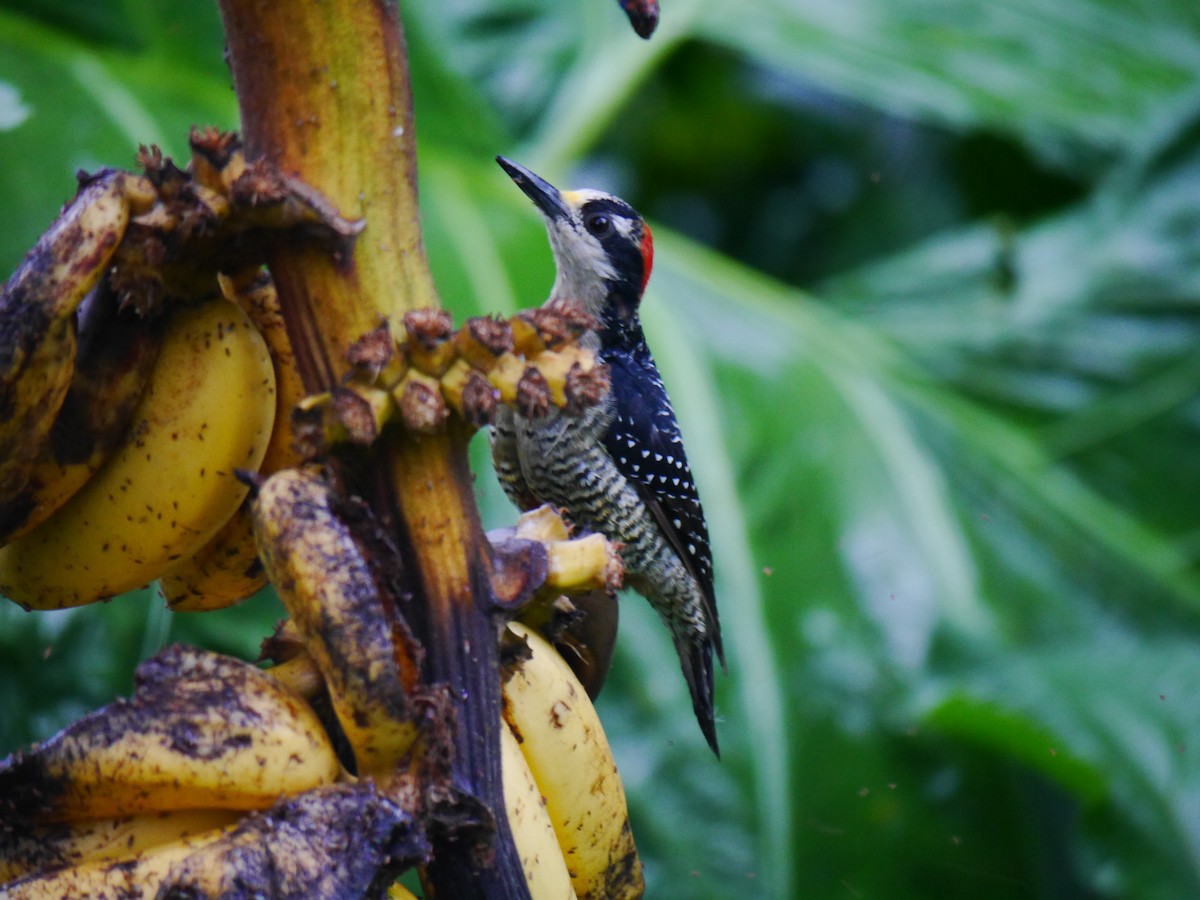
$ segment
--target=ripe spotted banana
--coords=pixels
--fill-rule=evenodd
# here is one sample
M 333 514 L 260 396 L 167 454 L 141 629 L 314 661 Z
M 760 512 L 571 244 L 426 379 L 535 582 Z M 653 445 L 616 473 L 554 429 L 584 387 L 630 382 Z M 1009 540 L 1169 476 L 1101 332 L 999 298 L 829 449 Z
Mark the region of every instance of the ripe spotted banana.
M 253 533 L 251 499 L 247 498 L 226 525 L 197 553 L 173 565 L 160 579 L 160 588 L 171 610 L 184 612 L 224 608 L 247 598 L 266 585 L 267 577 L 259 559 Z M 254 271 L 235 278 L 219 276 L 222 291 L 227 298 L 238 303 L 246 312 L 264 339 L 270 353 L 276 381 L 276 411 L 274 429 L 258 472 L 266 476 L 301 462 L 295 446 L 292 411 L 306 394 L 297 369 L 278 298 L 270 278 Z
M 119 312 L 117 298 L 104 280 L 78 309 L 77 355 L 70 387 L 53 423 L 50 434 L 23 490 L 0 505 L 0 546 L 37 526 L 68 501 L 96 472 L 121 441 L 152 370 L 163 337 L 162 316 L 151 320 Z
M 262 809 L 280 798 L 334 782 L 341 770 L 337 757 L 314 712 L 304 702 L 254 666 L 230 658 L 174 646 L 138 667 L 135 697 L 116 702 L 76 722 L 29 752 L 15 755 L 0 765 L 0 819 L 17 829 L 48 823 L 77 821 L 148 812 L 187 809 Z
M 253 884 L 271 888 L 322 883 L 333 892 L 353 883 L 378 885 L 386 870 L 423 859 L 428 849 L 421 834 L 370 780 L 354 785 L 332 785 L 340 770 L 327 738 L 308 707 L 268 673 L 230 658 L 174 647 L 139 669 L 137 695 L 86 718 L 50 741 L 0 768 L 0 817 L 12 826 L 0 836 L 0 879 L 5 897 L 104 896 L 106 891 L 147 897 L 162 887 L 222 896 L 231 886 Z M 500 730 L 506 811 L 532 897 L 613 896 L 640 896 L 640 867 L 630 837 L 621 788 L 602 732 L 583 690 L 557 654 L 536 635 L 514 626 L 528 641 L 534 657 L 519 664 L 505 688 L 508 724 Z M 535 778 L 529 762 L 556 763 L 560 771 Z M 266 812 L 233 821 L 233 811 L 268 808 Z M 279 807 L 271 804 L 280 795 L 295 797 Z
M 525 640 L 531 652 L 530 658 L 518 664 L 504 685 L 505 717 L 520 743 L 521 750 L 546 803 L 576 894 L 581 898 L 639 898 L 644 890 L 641 866 L 630 828 L 623 787 L 599 718 L 584 689 L 563 659 L 540 635 L 520 623 L 512 623 L 509 630 Z
M 105 172 L 87 182 L 51 229 L 46 232 L 0 292 L 0 432 L 0 504 L 8 504 L 23 490 L 33 467 L 44 448 L 56 416 L 71 384 L 76 350 L 75 310 L 106 270 L 129 222 L 131 200 L 142 180 L 121 173 Z
M 390 775 L 407 755 L 418 735 L 417 715 L 411 706 L 418 679 L 417 651 L 393 602 L 387 602 L 370 557 L 335 509 L 337 500 L 320 467 L 307 466 L 296 469 L 283 469 L 260 485 L 254 504 L 255 533 L 263 562 L 279 595 L 325 681 L 336 716 L 354 752 L 358 775 Z
M 170 609 L 176 612 L 198 612 L 226 608 L 247 599 L 265 586 L 268 579 L 258 555 L 253 533 L 250 498 L 247 498 L 230 519 L 209 542 L 192 556 L 172 565 L 159 579 L 159 588 Z
M 27 608 L 49 609 L 81 605 L 141 587 L 160 575 L 172 562 L 196 553 L 229 520 L 248 493 L 233 471 L 239 467 L 256 471 L 266 451 L 275 415 L 274 374 L 264 341 L 242 309 L 224 298 L 196 308 L 179 310 L 169 324 L 148 383 L 120 446 L 85 486 L 50 518 L 0 551 L 0 592 Z
M 563 854 L 559 847 L 546 803 L 523 755 L 516 736 L 506 725 L 501 730 L 501 754 L 504 796 L 509 824 L 532 898 L 572 898 L 576 896 Z

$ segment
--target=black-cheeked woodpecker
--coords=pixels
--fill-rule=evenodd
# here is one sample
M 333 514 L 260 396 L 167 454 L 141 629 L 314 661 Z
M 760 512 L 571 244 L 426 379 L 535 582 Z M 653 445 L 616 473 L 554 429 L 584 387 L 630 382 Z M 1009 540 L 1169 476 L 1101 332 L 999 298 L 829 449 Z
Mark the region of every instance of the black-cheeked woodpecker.
M 654 258 L 650 229 L 634 209 L 615 196 L 591 190 L 560 191 L 525 168 L 499 156 L 498 162 L 544 214 L 558 273 L 548 302 L 575 302 L 598 323 L 580 339 L 609 369 L 611 388 L 602 403 L 576 416 L 553 410 L 546 416 L 526 419 L 502 407 L 492 430 L 492 455 L 499 480 L 512 501 L 523 508 L 547 502 L 564 510 L 577 528 L 600 533 L 621 544 L 627 584 L 646 597 L 670 629 L 700 727 L 714 753 L 719 753 L 714 718 L 713 652 L 724 667 L 707 526 L 673 409 L 643 334 L 638 311 Z

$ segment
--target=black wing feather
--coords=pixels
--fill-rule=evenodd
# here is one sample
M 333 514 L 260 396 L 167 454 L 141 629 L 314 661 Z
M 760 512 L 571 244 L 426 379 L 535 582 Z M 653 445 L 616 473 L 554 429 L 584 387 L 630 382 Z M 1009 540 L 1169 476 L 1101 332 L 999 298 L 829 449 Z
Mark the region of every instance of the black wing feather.
M 635 352 L 611 351 L 601 354 L 610 368 L 613 420 L 603 439 L 606 450 L 629 482 L 634 485 L 663 532 L 702 588 L 714 648 L 723 668 L 725 664 L 714 592 L 712 559 L 704 513 L 688 463 L 676 417 L 652 357 L 644 344 Z

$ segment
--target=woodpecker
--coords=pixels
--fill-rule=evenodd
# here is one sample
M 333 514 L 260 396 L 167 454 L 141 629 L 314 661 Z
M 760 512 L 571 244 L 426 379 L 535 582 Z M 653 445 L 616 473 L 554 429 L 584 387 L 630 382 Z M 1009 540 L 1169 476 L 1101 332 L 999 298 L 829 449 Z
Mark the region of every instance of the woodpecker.
M 686 457 L 677 420 L 639 322 L 639 307 L 653 264 L 653 243 L 649 227 L 629 204 L 615 196 L 592 190 L 560 191 L 529 170 L 500 156 L 496 161 L 543 213 L 558 272 L 548 302 L 574 301 L 594 318 L 598 326 L 581 337 L 580 344 L 593 350 L 610 371 L 611 388 L 602 403 L 578 416 L 555 411 L 535 421 L 502 408 L 492 429 L 492 455 L 498 477 L 509 498 L 523 510 L 545 502 L 561 508 L 578 528 L 599 533 L 621 544 L 627 584 L 645 597 L 670 629 L 700 727 L 712 751 L 719 756 L 713 709 L 713 653 L 725 665 L 713 585 L 712 558 L 704 514 Z

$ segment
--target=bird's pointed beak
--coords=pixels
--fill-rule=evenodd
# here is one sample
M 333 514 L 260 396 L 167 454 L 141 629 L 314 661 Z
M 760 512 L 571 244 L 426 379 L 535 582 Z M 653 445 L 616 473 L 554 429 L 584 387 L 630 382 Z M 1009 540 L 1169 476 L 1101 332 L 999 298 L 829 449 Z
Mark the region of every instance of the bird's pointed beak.
M 564 202 L 560 191 L 536 174 L 524 167 L 502 156 L 497 156 L 496 161 L 522 190 L 548 218 L 552 220 L 569 217 L 569 210 Z

